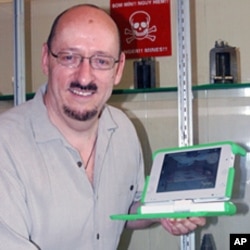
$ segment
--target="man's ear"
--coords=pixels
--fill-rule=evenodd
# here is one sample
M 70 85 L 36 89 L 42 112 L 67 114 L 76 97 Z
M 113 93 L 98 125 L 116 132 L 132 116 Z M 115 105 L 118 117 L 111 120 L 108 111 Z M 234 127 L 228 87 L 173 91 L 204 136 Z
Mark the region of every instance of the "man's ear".
M 114 85 L 118 85 L 122 77 L 123 72 L 125 64 L 125 60 L 126 58 L 124 52 L 122 52 L 120 56 L 118 66 L 116 72 L 115 78 Z
M 41 60 L 42 58 L 41 64 L 43 73 L 46 75 L 48 75 L 48 71 L 49 57 L 48 59 L 49 55 L 47 43 L 44 43 L 42 47 L 42 56 Z

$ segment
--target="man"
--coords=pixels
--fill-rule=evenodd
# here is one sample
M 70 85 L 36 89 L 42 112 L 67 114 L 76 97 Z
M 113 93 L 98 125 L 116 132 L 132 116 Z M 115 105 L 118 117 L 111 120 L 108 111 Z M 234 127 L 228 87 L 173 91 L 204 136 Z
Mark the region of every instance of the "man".
M 91 5 L 78 5 L 64 12 L 56 18 L 47 42 L 42 48 L 42 70 L 48 77 L 48 83 L 40 88 L 33 99 L 0 115 L 0 144 L 1 156 L 0 179 L 0 249 L 7 250 L 85 250 L 98 249 L 109 250 L 116 249 L 125 222 L 110 220 L 109 215 L 136 211 L 144 183 L 143 163 L 141 149 L 134 127 L 122 112 L 106 104 L 112 92 L 113 86 L 119 83 L 125 63 L 125 56 L 120 50 L 118 29 L 114 22 L 103 10 Z M 185 220 L 173 220 L 163 219 L 159 221 L 169 232 L 175 235 L 186 233 L 205 223 L 205 218 L 192 218 Z M 126 227 L 134 229 L 148 226 L 157 221 L 141 220 L 126 223 Z

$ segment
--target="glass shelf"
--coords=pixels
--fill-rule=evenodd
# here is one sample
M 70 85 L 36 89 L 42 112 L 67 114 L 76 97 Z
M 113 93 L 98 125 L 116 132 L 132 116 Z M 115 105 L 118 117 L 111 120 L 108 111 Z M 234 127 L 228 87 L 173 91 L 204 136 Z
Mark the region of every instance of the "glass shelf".
M 161 88 L 156 88 L 136 89 L 114 89 L 112 94 L 114 95 L 125 94 L 130 94 L 149 93 L 155 93 L 160 92 L 158 93 L 167 92 L 177 92 L 177 87 L 163 87 Z M 238 83 L 232 84 L 226 83 L 228 84 L 206 84 L 194 86 L 193 85 L 192 90 L 196 91 L 203 90 L 210 90 L 225 89 L 223 90 L 230 89 L 250 88 L 250 83 Z M 13 100 L 15 96 L 11 95 L 1 95 L 0 97 L 0 101 L 9 100 Z M 26 95 L 26 99 L 28 100 L 34 97 L 34 93 L 27 93 Z

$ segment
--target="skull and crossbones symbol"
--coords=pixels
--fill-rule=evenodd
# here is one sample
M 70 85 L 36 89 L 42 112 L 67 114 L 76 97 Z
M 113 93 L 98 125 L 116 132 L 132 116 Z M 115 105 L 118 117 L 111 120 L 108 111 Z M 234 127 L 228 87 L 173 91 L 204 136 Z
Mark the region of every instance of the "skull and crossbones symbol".
M 155 41 L 156 37 L 157 36 L 153 35 L 150 34 L 157 31 L 157 27 L 155 25 L 151 27 L 150 26 L 150 16 L 147 12 L 143 11 L 137 11 L 133 13 L 132 13 L 129 19 L 129 24 L 130 22 L 131 29 L 126 28 L 125 31 L 125 35 L 129 35 L 131 36 L 126 39 L 126 41 L 129 45 L 133 40 L 137 39 L 138 40 L 148 39 L 152 41 L 152 42 Z

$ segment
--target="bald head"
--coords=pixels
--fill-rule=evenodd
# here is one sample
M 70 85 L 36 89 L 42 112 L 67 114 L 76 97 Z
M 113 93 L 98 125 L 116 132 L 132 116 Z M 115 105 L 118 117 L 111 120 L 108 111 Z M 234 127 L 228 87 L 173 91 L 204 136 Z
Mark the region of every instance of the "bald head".
M 81 4 L 72 7 L 64 11 L 56 17 L 52 25 L 50 33 L 47 42 L 48 48 L 50 49 L 52 48 L 52 44 L 56 36 L 65 27 L 69 25 L 73 25 L 83 19 L 82 25 L 98 25 L 103 29 L 112 32 L 116 41 L 120 55 L 121 51 L 121 44 L 119 30 L 116 24 L 112 18 L 102 9 L 95 5 L 87 4 Z M 81 28 L 79 28 L 78 32 L 81 32 Z

